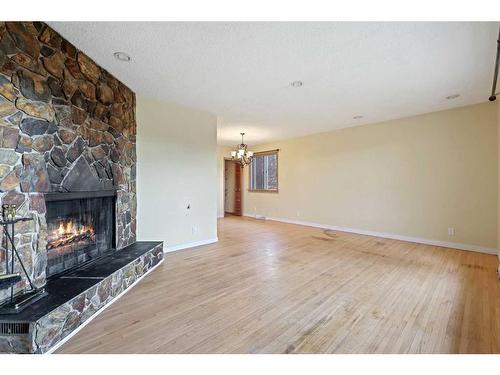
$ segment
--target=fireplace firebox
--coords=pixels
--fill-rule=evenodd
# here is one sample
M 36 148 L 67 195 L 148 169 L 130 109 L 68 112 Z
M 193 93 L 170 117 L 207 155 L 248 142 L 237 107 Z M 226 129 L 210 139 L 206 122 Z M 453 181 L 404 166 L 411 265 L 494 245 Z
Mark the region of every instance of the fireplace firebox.
M 115 248 L 115 213 L 116 191 L 97 191 L 95 192 L 79 192 L 46 194 L 45 198 L 47 210 L 46 218 L 47 224 L 47 264 L 46 273 L 47 277 L 52 277 L 73 269 L 101 256 Z

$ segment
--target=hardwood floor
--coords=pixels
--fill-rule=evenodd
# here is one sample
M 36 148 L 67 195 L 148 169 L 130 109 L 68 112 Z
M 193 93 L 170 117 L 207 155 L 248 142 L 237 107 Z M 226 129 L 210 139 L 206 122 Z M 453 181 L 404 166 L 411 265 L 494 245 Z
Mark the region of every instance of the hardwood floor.
M 166 254 L 165 262 L 59 349 L 57 353 L 493 353 L 500 353 L 500 284 L 495 273 L 498 260 L 496 256 L 360 235 L 329 231 L 297 225 L 230 216 L 219 220 L 219 243 Z

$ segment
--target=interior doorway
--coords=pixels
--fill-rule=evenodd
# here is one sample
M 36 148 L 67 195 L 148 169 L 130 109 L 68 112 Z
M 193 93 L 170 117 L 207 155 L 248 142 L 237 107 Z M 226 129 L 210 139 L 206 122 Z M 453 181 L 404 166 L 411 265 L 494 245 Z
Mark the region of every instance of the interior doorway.
M 225 160 L 224 175 L 224 210 L 225 214 L 230 214 L 240 216 L 242 215 L 242 168 L 239 163 L 229 159 L 230 160 Z

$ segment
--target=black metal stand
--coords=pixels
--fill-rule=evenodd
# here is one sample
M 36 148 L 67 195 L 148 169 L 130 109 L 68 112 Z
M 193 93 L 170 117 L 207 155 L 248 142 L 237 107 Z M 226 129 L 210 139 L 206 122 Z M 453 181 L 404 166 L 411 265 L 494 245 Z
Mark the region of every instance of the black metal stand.
M 0 220 L 0 224 L 3 228 L 3 232 L 6 238 L 5 255 L 5 260 L 6 274 L 1 276 L 5 281 L 10 280 L 10 285 L 11 293 L 10 300 L 0 306 L 0 314 L 10 314 L 20 312 L 24 307 L 46 295 L 45 288 L 37 288 L 33 283 L 29 275 L 15 246 L 15 224 L 22 221 L 30 221 L 34 219 L 30 218 L 16 218 L 16 219 L 5 221 Z M 20 273 L 15 273 L 15 263 L 16 257 L 29 285 L 29 289 L 22 292 L 17 295 L 14 294 L 14 286 L 21 278 Z M 10 245 L 10 259 L 9 256 L 9 243 Z
M 496 99 L 496 88 L 499 69 L 500 59 L 500 26 L 499 28 L 499 33 L 497 41 L 497 52 L 496 56 L 494 73 L 493 80 L 491 95 L 489 98 L 489 101 L 495 101 Z

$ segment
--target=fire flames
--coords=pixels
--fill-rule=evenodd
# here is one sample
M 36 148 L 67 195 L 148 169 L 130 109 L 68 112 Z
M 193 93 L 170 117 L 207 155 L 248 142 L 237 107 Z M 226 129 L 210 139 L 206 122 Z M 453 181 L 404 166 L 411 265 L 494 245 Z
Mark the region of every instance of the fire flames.
M 48 241 L 48 249 L 53 248 L 77 242 L 83 241 L 94 240 L 95 235 L 93 226 L 89 224 L 79 224 L 72 221 L 67 221 L 63 222 L 60 222 L 56 229 L 54 229 L 47 239 Z

